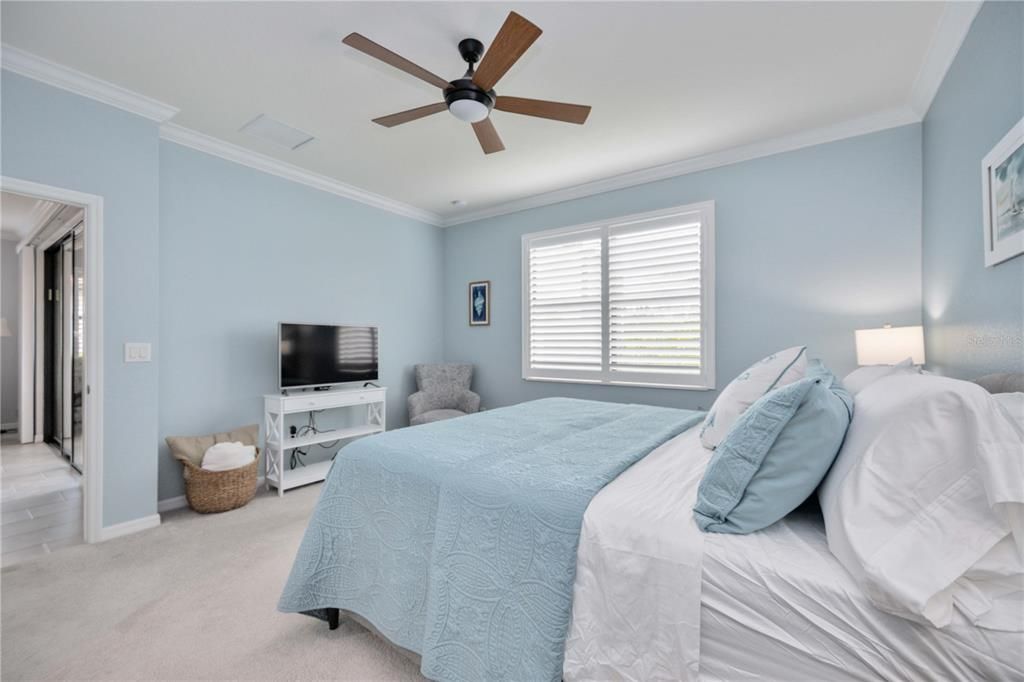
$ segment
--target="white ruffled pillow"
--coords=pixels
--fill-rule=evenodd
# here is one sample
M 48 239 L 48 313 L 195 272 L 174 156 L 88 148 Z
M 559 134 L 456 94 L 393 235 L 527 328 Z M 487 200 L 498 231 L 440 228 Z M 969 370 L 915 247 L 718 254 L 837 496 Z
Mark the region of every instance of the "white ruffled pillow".
M 702 444 L 709 449 L 715 449 L 724 438 L 738 418 L 755 402 L 769 391 L 789 384 L 805 377 L 807 364 L 806 346 L 796 346 L 773 354 L 757 362 L 733 380 L 722 392 L 712 406 L 703 424 L 700 434 Z
M 951 624 L 954 608 L 979 627 L 1015 631 L 1024 630 L 1024 479 L 1024 431 L 980 385 L 934 375 L 895 373 L 869 384 L 856 398 L 856 409 L 842 448 L 819 491 L 829 548 L 879 609 L 938 627 Z

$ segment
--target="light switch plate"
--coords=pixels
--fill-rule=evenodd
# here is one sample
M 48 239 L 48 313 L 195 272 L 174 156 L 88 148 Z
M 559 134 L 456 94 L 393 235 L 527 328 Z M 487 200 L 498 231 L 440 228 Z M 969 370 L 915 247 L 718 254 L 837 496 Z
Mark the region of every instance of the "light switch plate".
M 124 345 L 124 360 L 126 363 L 137 362 L 151 362 L 151 344 L 147 342 L 126 342 Z

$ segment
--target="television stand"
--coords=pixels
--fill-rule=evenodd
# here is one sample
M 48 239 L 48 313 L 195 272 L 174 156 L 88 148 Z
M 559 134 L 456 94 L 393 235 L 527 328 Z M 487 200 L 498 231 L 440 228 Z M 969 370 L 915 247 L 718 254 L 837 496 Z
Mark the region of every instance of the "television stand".
M 285 490 L 325 480 L 332 462 L 328 460 L 290 469 L 286 468 L 286 451 L 338 440 L 347 440 L 382 432 L 385 428 L 386 388 L 371 388 L 325 391 L 296 395 L 269 394 L 264 396 L 265 410 L 265 439 L 264 443 L 265 481 L 268 490 L 273 486 L 281 497 Z M 349 409 L 366 414 L 363 423 L 344 428 L 322 431 L 298 437 L 289 436 L 285 423 L 286 415 L 339 409 Z

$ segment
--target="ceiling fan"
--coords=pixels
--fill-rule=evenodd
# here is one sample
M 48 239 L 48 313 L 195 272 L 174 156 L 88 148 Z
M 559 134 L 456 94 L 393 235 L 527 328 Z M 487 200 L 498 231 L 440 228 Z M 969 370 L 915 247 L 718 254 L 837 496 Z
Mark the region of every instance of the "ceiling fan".
M 351 33 L 343 39 L 343 43 L 443 90 L 444 101 L 373 119 L 379 125 L 391 127 L 419 119 L 446 109 L 459 120 L 470 123 L 485 154 L 504 150 L 504 146 L 489 116 L 492 109 L 512 113 L 580 124 L 585 122 L 590 112 L 589 106 L 515 97 L 497 96 L 493 88 L 497 83 L 542 33 L 541 29 L 515 12 L 510 12 L 486 54 L 480 40 L 469 38 L 459 41 L 458 50 L 470 67 L 462 77 L 449 82 L 357 33 Z

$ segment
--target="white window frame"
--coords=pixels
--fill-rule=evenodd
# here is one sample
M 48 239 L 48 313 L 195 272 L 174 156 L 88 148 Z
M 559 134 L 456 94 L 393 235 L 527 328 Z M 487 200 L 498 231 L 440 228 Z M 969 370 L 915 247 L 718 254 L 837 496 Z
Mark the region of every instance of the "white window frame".
M 580 225 L 524 234 L 521 239 L 522 374 L 523 380 L 694 390 L 715 390 L 715 201 L 705 201 L 666 209 L 613 218 Z M 629 229 L 631 225 L 677 217 L 688 218 L 697 215 L 701 228 L 701 332 L 701 374 L 681 375 L 652 372 L 632 373 L 614 372 L 609 371 L 608 236 L 611 230 Z M 585 232 L 600 233 L 602 241 L 602 368 L 599 372 L 587 371 L 533 369 L 530 365 L 530 293 L 529 250 L 532 242 L 543 239 L 548 244 L 560 241 L 572 241 Z

